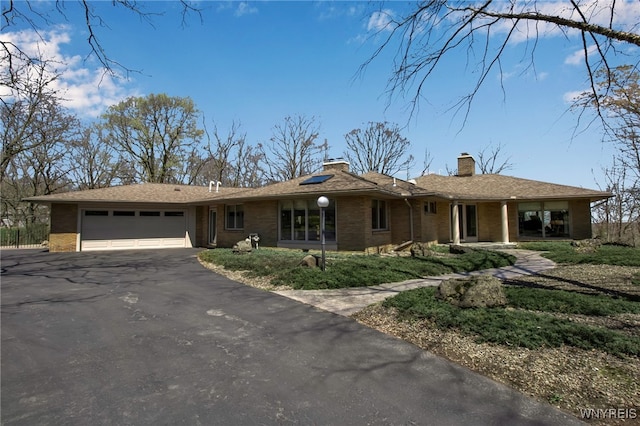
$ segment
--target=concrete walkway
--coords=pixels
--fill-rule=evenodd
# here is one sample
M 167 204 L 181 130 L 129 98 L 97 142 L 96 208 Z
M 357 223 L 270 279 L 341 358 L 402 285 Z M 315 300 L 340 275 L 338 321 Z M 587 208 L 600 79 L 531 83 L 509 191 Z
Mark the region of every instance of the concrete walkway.
M 344 316 L 348 316 L 363 309 L 367 306 L 381 301 L 404 291 L 415 288 L 439 285 L 441 281 L 452 278 L 458 278 L 476 275 L 492 275 L 501 279 L 510 279 L 528 275 L 532 275 L 556 267 L 554 262 L 541 256 L 539 252 L 519 249 L 505 249 L 500 251 L 516 256 L 517 260 L 514 265 L 506 267 L 489 269 L 467 273 L 455 273 L 400 282 L 367 287 L 325 290 L 288 290 L 274 292 L 286 297 Z

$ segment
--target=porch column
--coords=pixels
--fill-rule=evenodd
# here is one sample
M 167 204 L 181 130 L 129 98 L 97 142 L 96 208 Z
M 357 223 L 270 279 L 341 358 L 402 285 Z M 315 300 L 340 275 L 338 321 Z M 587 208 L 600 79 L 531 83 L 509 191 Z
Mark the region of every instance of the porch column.
M 458 246 L 460 243 L 460 235 L 459 218 L 459 214 L 458 201 L 454 199 L 452 206 L 452 222 L 453 244 Z
M 501 204 L 501 241 L 504 243 L 509 243 L 509 236 L 508 213 L 508 209 L 506 201 L 502 201 Z

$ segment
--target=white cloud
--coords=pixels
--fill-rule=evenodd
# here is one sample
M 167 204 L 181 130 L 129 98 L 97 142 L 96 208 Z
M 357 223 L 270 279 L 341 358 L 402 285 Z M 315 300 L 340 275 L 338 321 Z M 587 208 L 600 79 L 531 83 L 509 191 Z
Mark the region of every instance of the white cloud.
M 585 61 L 585 54 L 584 49 L 579 49 L 566 58 L 565 59 L 564 63 L 568 65 L 583 65 Z M 588 55 L 594 54 L 597 50 L 597 45 L 592 45 L 587 48 Z
M 380 31 L 391 31 L 393 28 L 391 24 L 392 22 L 392 11 L 388 9 L 383 10 L 374 12 L 370 17 L 368 21 L 367 28 L 368 32 L 372 30 L 377 32 Z
M 234 14 L 238 17 L 250 14 L 253 14 L 258 13 L 258 9 L 256 7 L 252 6 L 247 2 L 240 2 L 237 7 Z
M 109 106 L 119 102 L 133 93 L 126 88 L 127 80 L 107 74 L 103 67 L 89 68 L 80 55 L 67 55 L 62 51 L 63 45 L 71 43 L 71 36 L 67 27 L 59 26 L 47 31 L 36 32 L 30 30 L 15 32 L 3 33 L 1 37 L 4 42 L 12 43 L 30 57 L 39 57 L 47 62 L 47 71 L 51 77 L 58 75 L 51 85 L 51 89 L 56 90 L 61 98 L 62 105 L 71 110 L 81 117 L 95 117 L 104 111 Z M 0 63 L 0 72 L 4 73 L 8 72 L 6 63 Z

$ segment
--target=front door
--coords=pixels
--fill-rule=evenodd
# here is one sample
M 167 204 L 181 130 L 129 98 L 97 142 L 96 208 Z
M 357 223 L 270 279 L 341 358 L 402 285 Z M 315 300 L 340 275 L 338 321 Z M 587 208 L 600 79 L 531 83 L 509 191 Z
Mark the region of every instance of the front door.
M 478 242 L 477 219 L 477 206 L 474 204 L 457 204 L 458 212 L 458 222 L 457 224 L 461 241 L 470 242 Z M 451 205 L 450 223 L 452 224 L 451 234 L 451 238 L 453 241 L 453 209 L 457 205 Z
M 209 229 L 208 244 L 212 246 L 217 245 L 217 210 L 214 208 L 209 210 Z

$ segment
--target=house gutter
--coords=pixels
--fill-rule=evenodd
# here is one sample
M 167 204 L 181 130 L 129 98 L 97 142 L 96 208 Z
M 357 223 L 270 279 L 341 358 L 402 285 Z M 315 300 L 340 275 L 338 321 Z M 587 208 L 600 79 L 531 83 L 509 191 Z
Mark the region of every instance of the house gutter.
M 414 233 L 413 214 L 412 207 L 410 203 L 407 198 L 404 198 L 405 203 L 406 203 L 409 208 L 410 222 L 410 237 L 411 241 L 414 241 Z

